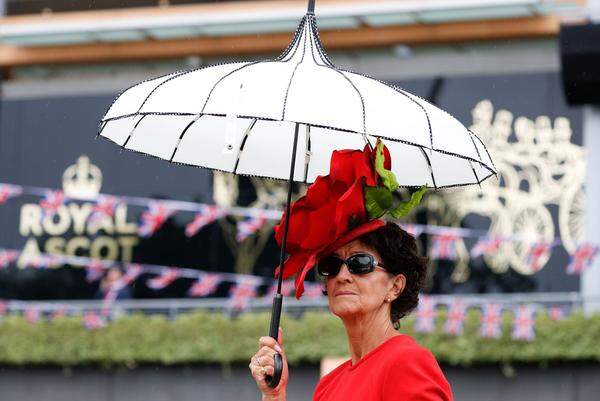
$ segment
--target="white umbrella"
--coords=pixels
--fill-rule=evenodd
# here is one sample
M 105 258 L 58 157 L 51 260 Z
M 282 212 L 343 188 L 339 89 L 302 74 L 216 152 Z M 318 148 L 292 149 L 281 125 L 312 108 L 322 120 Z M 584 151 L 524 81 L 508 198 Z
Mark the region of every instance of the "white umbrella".
M 287 209 L 291 201 L 291 181 L 310 183 L 319 175 L 328 175 L 330 156 L 335 149 L 362 149 L 366 143 L 373 145 L 379 137 L 393 154 L 392 170 L 401 186 L 441 188 L 480 183 L 497 172 L 483 142 L 452 116 L 421 98 L 396 87 L 364 75 L 336 68 L 326 54 L 319 38 L 314 13 L 314 0 L 309 0 L 308 11 L 301 21 L 290 45 L 278 58 L 266 61 L 229 63 L 171 74 L 139 83 L 123 92 L 114 102 L 102 120 L 99 134 L 126 149 L 154 156 L 176 163 L 247 175 L 290 180 Z M 279 287 L 274 303 L 270 335 L 276 339 L 281 307 L 281 273 Z M 284 225 L 280 267 L 284 265 L 287 219 Z M 275 387 L 279 380 L 277 373 L 269 384 Z M 296 157 L 298 146 L 302 156 Z

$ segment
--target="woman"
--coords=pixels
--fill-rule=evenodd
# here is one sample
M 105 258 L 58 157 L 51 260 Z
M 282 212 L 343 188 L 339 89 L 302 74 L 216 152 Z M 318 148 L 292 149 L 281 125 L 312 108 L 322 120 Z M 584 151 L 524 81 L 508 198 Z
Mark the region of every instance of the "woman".
M 396 331 L 400 319 L 416 307 L 426 273 L 426 259 L 418 256 L 415 239 L 394 223 L 385 223 L 380 218 L 388 212 L 395 218 L 407 213 L 423 193 L 418 191 L 408 203 L 395 204 L 389 200 L 398 185 L 391 171 L 391 159 L 385 146 L 378 142 L 375 150 L 367 145 L 363 151 L 349 150 L 333 152 L 329 175 L 319 178 L 307 189 L 307 194 L 292 205 L 286 251 L 290 254 L 284 265 L 283 279 L 296 273 L 296 298 L 300 297 L 303 291 L 303 281 L 307 272 L 316 265 L 318 273 L 326 277 L 326 292 L 331 312 L 341 319 L 345 328 L 351 358 L 322 378 L 314 390 L 313 401 L 345 401 L 349 400 L 374 401 L 442 401 L 453 400 L 450 387 L 432 354 L 420 346 L 411 338 Z M 272 337 L 260 337 L 258 351 L 251 359 L 249 367 L 265 401 L 285 401 L 289 375 L 280 329 L 278 343 Z M 284 366 L 279 386 L 271 390 L 265 382 L 265 375 L 273 376 L 275 351 L 282 355 Z M 276 239 L 281 243 L 281 223 L 276 229 Z
M 354 400 L 407 400 L 453 400 L 450 387 L 431 353 L 417 344 L 411 337 L 398 333 L 394 327 L 400 319 L 416 306 L 420 289 L 426 273 L 425 261 L 417 255 L 415 239 L 392 222 L 341 247 L 331 255 L 319 260 L 318 271 L 326 274 L 326 287 L 330 310 L 344 322 L 351 358 L 321 379 L 317 385 L 313 397 L 313 401 Z M 286 401 L 286 389 L 288 378 L 287 362 L 282 348 L 270 337 L 262 337 L 259 342 L 260 348 L 251 361 L 250 368 L 265 401 Z M 264 375 L 273 375 L 273 355 L 276 351 L 284 355 L 284 368 L 280 385 L 275 389 L 269 388 L 264 381 Z M 356 272 L 350 273 L 349 268 Z

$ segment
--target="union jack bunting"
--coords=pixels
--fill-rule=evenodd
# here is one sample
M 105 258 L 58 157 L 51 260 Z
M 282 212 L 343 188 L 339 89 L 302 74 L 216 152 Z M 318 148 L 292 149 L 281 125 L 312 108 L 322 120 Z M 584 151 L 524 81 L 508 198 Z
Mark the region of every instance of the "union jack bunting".
M 243 277 L 237 280 L 239 281 L 231 287 L 230 292 L 230 299 L 229 306 L 236 310 L 242 310 L 247 308 L 249 303 L 249 299 L 256 297 L 256 290 L 258 286 L 261 282 L 261 280 L 254 277 Z
M 0 184 L 0 205 L 4 204 L 4 203 L 10 199 L 18 196 L 22 194 L 23 192 L 22 188 L 19 186 L 8 184 Z
M 522 305 L 518 307 L 514 321 L 514 324 L 512 334 L 512 338 L 519 340 L 532 341 L 535 337 L 535 329 L 534 331 L 535 321 L 534 316 L 535 312 L 534 307 Z
M 118 281 L 112 284 L 105 292 L 103 298 L 102 307 L 101 311 L 102 315 L 107 316 L 110 314 L 110 308 L 113 303 L 116 299 L 119 291 L 127 285 L 123 276 Z
M 310 299 L 314 299 L 319 298 L 323 296 L 323 289 L 321 284 L 319 283 L 309 282 L 305 282 L 304 285 L 304 296 L 305 296 Z
M 484 304 L 482 314 L 481 320 L 480 335 L 485 338 L 497 338 L 501 337 L 502 333 L 502 305 L 495 303 L 490 303 L 488 304 Z
M 103 299 L 103 303 L 101 312 L 103 316 L 108 316 L 110 313 L 110 307 L 117 297 L 118 293 L 121 289 L 135 281 L 137 277 L 141 274 L 143 270 L 143 266 L 136 264 L 129 264 L 126 268 L 126 273 L 117 281 L 111 285 L 105 293 Z
M 284 296 L 291 296 L 293 291 L 295 287 L 294 281 L 292 280 L 284 280 L 283 282 L 282 280 L 281 294 Z M 271 285 L 265 295 L 268 298 L 273 298 L 273 297 L 277 292 L 278 282 L 276 279 Z
M 39 204 L 42 209 L 45 216 L 49 216 L 51 217 L 55 215 L 60 207 L 64 205 L 66 199 L 65 198 L 63 191 L 59 190 L 54 191 L 47 191 L 43 198 L 40 200 Z
M 120 199 L 118 197 L 107 195 L 102 195 L 97 198 L 97 203 L 93 205 L 92 212 L 89 218 L 88 223 L 93 226 L 99 220 L 104 217 L 113 217 L 115 212 L 116 207 L 121 203 Z
M 151 279 L 147 280 L 146 285 L 150 288 L 155 290 L 159 290 L 165 288 L 178 278 L 181 274 L 181 270 L 178 268 L 170 268 L 168 269 L 163 269 L 162 273 L 158 276 Z
M 139 264 L 128 264 L 126 267 L 126 272 L 123 278 L 125 284 L 130 284 L 137 279 L 137 278 L 143 271 L 143 266 Z
M 203 207 L 201 212 L 197 213 L 192 222 L 188 223 L 186 226 L 185 232 L 187 237 L 192 237 L 204 227 L 223 217 L 227 214 L 225 210 L 216 205 L 207 205 Z
M 143 212 L 141 216 L 141 223 L 138 229 L 138 234 L 142 237 L 149 237 L 155 234 L 162 225 L 175 213 L 171 210 L 163 203 L 159 202 L 154 202 L 148 205 L 148 210 Z
M 129 284 L 126 274 L 119 279 L 115 282 L 110 285 L 110 286 L 105 292 L 103 299 L 103 303 L 105 308 L 109 306 L 112 302 L 116 300 L 119 291 Z M 103 310 L 103 313 L 107 312 Z
M 526 260 L 526 264 L 532 272 L 538 272 L 543 268 L 544 264 L 544 259 L 551 251 L 554 244 L 542 241 L 532 245 L 530 249 Z
M 414 237 L 417 238 L 422 234 L 424 230 L 424 226 L 420 225 L 412 224 L 404 224 L 400 226 L 403 229 Z
M 502 242 L 500 238 L 494 237 L 484 237 L 480 238 L 472 248 L 470 254 L 472 259 L 474 259 L 480 256 L 485 255 L 496 252 L 499 248 Z
M 421 295 L 419 301 L 415 315 L 415 324 L 414 328 L 416 332 L 424 333 L 428 333 L 432 332 L 435 328 L 435 320 L 437 315 L 436 308 L 436 303 L 432 297 L 428 296 Z
M 19 256 L 19 252 L 11 250 L 1 250 L 0 253 L 0 269 L 6 268 L 7 267 L 12 263 L 17 260 Z
M 591 265 L 598 252 L 598 246 L 590 244 L 581 244 L 576 250 L 570 257 L 570 261 L 566 269 L 568 274 L 572 275 L 577 274 L 581 274 L 585 269 Z
M 32 324 L 36 323 L 39 319 L 40 314 L 39 310 L 37 306 L 28 306 L 25 310 L 24 314 L 26 319 L 28 323 Z
M 551 319 L 555 321 L 558 321 L 563 320 L 566 314 L 564 308 L 558 306 L 554 306 L 549 309 L 548 314 Z
M 464 328 L 464 324 L 466 317 L 466 305 L 461 298 L 455 298 L 452 302 L 448 309 L 446 320 L 444 327 L 444 331 L 449 334 L 454 335 L 459 335 L 463 332 Z
M 106 267 L 105 263 L 99 260 L 95 259 L 91 259 L 87 266 L 85 267 L 86 271 L 86 281 L 90 283 L 100 280 L 104 274 Z
M 108 315 L 110 311 L 110 307 L 116 299 L 118 292 L 124 285 L 122 278 L 116 282 L 109 287 L 105 292 L 103 297 L 103 301 L 102 306 L 103 304 L 102 313 L 104 315 Z
M 239 242 L 243 242 L 247 238 L 259 230 L 266 222 L 266 218 L 262 214 L 257 216 L 252 216 L 244 220 L 239 221 L 237 225 L 237 231 L 236 240 Z
M 192 297 L 205 297 L 215 292 L 219 285 L 223 280 L 222 274 L 208 273 L 202 273 L 196 282 L 192 284 L 188 291 L 188 295 Z
M 105 326 L 105 322 L 103 318 L 97 313 L 93 311 L 86 311 L 84 314 L 83 319 L 84 327 L 87 329 L 97 329 L 102 327 Z
M 430 252 L 430 256 L 432 259 L 445 260 L 456 260 L 457 256 L 456 246 L 456 242 L 459 238 L 456 233 L 448 232 L 449 233 L 436 234 L 432 236 L 432 240 Z
M 53 320 L 62 317 L 66 315 L 66 310 L 65 306 L 61 306 L 63 305 L 60 306 L 52 312 L 51 316 L 51 320 Z

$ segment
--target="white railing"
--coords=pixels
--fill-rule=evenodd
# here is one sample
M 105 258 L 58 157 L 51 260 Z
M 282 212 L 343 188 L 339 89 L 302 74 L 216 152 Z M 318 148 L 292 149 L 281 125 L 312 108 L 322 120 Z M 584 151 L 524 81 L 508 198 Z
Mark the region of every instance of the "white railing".
M 6 313 L 22 313 L 34 307 L 40 312 L 50 314 L 59 311 L 69 314 L 79 314 L 86 311 L 93 310 L 97 311 L 104 310 L 112 316 L 137 312 L 148 314 L 163 314 L 173 318 L 179 314 L 195 310 L 202 310 L 233 315 L 245 312 L 270 311 L 273 301 L 269 298 L 263 297 L 249 300 L 248 308 L 243 311 L 236 311 L 231 308 L 230 298 L 180 299 L 146 299 L 124 300 L 115 301 L 109 304 L 100 300 L 36 301 L 30 301 L 12 300 L 6 301 Z M 456 297 L 460 297 L 463 302 L 470 307 L 475 307 L 490 303 L 498 303 L 508 309 L 523 304 L 534 304 L 541 307 L 552 306 L 570 307 L 572 309 L 580 308 L 584 300 L 579 292 L 562 292 L 556 293 L 469 294 L 435 295 L 431 296 L 437 304 L 450 305 Z M 326 297 L 296 299 L 292 297 L 284 297 L 283 311 L 296 315 L 311 310 L 328 310 L 328 302 Z

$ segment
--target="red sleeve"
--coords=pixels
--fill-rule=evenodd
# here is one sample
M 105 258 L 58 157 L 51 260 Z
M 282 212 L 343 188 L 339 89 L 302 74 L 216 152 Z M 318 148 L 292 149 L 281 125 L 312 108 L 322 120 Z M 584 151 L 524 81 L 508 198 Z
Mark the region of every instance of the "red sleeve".
M 391 366 L 383 379 L 382 394 L 382 401 L 452 401 L 453 398 L 450 386 L 443 374 L 437 362 L 431 352 L 421 347 L 406 350 Z

